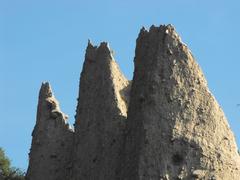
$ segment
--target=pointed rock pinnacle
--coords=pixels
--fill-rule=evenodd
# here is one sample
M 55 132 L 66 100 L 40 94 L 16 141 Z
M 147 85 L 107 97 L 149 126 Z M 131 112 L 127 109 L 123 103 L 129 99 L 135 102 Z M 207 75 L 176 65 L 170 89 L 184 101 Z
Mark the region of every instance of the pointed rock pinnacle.
M 73 141 L 73 131 L 69 127 L 66 121 L 67 117 L 60 109 L 58 101 L 54 98 L 50 84 L 47 82 L 43 82 L 39 92 L 39 98 L 36 124 L 33 131 L 32 136 L 33 136 L 32 141 L 31 149 L 29 155 L 29 165 L 26 176 L 26 180 L 42 180 L 47 178 L 49 180 L 57 179 L 60 180 L 66 180 L 69 174 L 69 169 L 65 168 L 71 166 L 71 160 Z
M 73 175 L 73 179 L 99 179 L 110 180 L 117 179 L 118 175 L 116 172 L 121 172 L 117 169 L 121 159 L 119 155 L 123 144 L 123 138 L 125 123 L 127 112 L 127 108 L 129 89 L 129 83 L 128 81 L 121 72 L 113 57 L 109 46 L 106 42 L 102 42 L 99 47 L 88 47 L 86 51 L 85 61 L 81 75 L 80 83 L 79 98 L 76 117 L 75 128 L 75 145 L 74 158 L 78 159 L 78 161 L 74 161 Z
M 181 40 L 172 25 L 163 26 L 158 27 L 152 26 L 148 32 L 140 32 L 137 42 L 135 58 L 135 69 L 131 92 L 131 100 L 129 105 L 127 121 L 127 132 L 124 153 L 124 160 L 121 167 L 123 172 L 121 179 L 127 180 L 138 179 L 188 179 L 224 179 L 238 180 L 240 175 L 240 157 L 237 152 L 237 148 L 234 137 L 223 112 L 215 99 L 208 89 L 206 81 L 202 72 L 188 48 Z
M 170 25 L 152 26 L 147 30 L 142 28 L 137 39 L 134 62 L 135 67 L 133 81 L 127 81 L 114 59 L 112 51 L 107 43 L 103 42 L 98 46 L 94 46 L 89 40 L 87 45 L 84 64 L 81 74 L 78 100 L 75 119 L 75 131 L 70 130 L 66 121 L 67 117 L 61 111 L 58 102 L 54 96 L 49 83 L 43 83 L 40 89 L 36 124 L 32 134 L 33 138 L 29 158 L 29 165 L 25 180 L 169 180 L 201 180 L 239 180 L 240 174 L 240 158 L 235 140 L 224 113 L 208 88 L 206 79 L 188 47 L 182 42 L 174 27 Z
M 43 82 L 40 89 L 39 95 L 39 99 L 45 99 L 49 97 L 52 97 L 53 96 L 51 87 L 49 83 L 50 82 Z

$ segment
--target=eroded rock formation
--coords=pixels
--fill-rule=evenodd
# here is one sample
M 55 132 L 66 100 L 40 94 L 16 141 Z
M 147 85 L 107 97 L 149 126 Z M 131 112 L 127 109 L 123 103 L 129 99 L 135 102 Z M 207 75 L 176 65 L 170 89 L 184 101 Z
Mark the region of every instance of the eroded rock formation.
M 156 27 L 152 26 L 149 31 L 142 29 L 137 40 L 135 60 L 135 68 L 131 93 L 131 99 L 129 107 L 127 122 L 127 132 L 125 148 L 125 160 L 123 163 L 123 175 L 122 179 L 136 180 L 141 179 L 220 179 L 227 180 L 239 178 L 240 159 L 237 151 L 237 147 L 232 133 L 223 112 L 210 92 L 202 72 L 187 46 L 183 43 L 171 25 Z
M 129 84 L 127 80 L 120 71 L 118 66 L 114 60 L 112 53 L 107 43 L 101 43 L 99 47 L 94 46 L 89 42 L 86 52 L 85 61 L 81 75 L 79 97 L 75 125 L 74 160 L 73 179 L 116 179 L 118 165 L 120 161 L 120 149 L 123 144 L 123 133 L 125 128 L 125 124 L 127 111 L 127 102 L 124 94 Z
M 39 99 L 38 104 L 36 125 L 35 126 L 32 135 L 33 138 L 29 156 L 29 165 L 26 176 L 26 180 L 64 180 L 68 179 L 68 176 L 71 169 L 71 153 L 73 145 L 73 130 L 69 126 L 67 122 L 67 117 L 60 109 L 58 102 L 54 96 L 49 83 L 46 82 L 42 84 L 39 94 Z
M 126 79 L 120 70 L 107 43 L 103 42 L 97 47 L 88 42 L 83 69 L 81 74 L 79 95 L 76 113 L 75 132 L 68 128 L 65 115 L 61 112 L 48 83 L 43 84 L 40 91 L 36 126 L 34 130 L 27 179 L 32 180 L 57 180 L 61 179 L 82 180 L 170 180 L 180 179 L 189 180 L 195 179 L 210 180 L 238 180 L 240 176 L 240 159 L 234 137 L 223 112 L 214 97 L 210 92 L 203 74 L 190 51 L 177 34 L 173 26 L 169 25 L 157 27 L 153 26 L 149 30 L 142 29 L 137 40 L 134 63 L 135 67 L 132 83 Z

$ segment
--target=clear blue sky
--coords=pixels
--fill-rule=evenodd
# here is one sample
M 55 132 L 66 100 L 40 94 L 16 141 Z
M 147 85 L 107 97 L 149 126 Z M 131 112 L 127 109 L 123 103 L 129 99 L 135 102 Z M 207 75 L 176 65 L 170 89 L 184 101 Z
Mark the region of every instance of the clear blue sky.
M 35 122 L 38 91 L 42 81 L 50 81 L 56 96 L 60 102 L 62 110 L 70 116 L 70 122 L 73 123 L 74 119 L 80 72 L 81 72 L 85 49 L 89 38 L 96 44 L 102 41 L 108 41 L 115 52 L 115 57 L 125 75 L 131 80 L 133 72 L 133 61 L 136 38 L 141 27 L 146 26 L 172 23 L 181 36 L 183 41 L 189 46 L 205 74 L 211 90 L 224 110 L 240 146 L 240 107 L 236 107 L 240 102 L 240 59 L 239 55 L 240 49 L 240 0 L 173 0 L 169 1 L 157 0 L 81 0 L 43 0 L 39 1 L 27 0 L 0 0 L 0 147 L 4 147 L 14 166 L 26 169 L 28 162 L 28 156 L 31 140 L 31 135 Z

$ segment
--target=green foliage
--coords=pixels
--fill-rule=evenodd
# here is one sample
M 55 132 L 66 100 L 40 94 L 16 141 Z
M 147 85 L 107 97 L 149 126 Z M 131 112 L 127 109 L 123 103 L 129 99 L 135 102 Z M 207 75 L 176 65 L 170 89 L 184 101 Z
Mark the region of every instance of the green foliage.
M 25 178 L 24 179 L 24 174 L 20 169 L 12 167 L 11 166 L 10 160 L 6 156 L 3 149 L 1 147 L 0 150 L 0 180 L 24 180 Z
M 3 149 L 1 147 L 0 150 L 0 175 L 2 175 L 6 176 L 10 174 L 10 160 L 6 157 Z

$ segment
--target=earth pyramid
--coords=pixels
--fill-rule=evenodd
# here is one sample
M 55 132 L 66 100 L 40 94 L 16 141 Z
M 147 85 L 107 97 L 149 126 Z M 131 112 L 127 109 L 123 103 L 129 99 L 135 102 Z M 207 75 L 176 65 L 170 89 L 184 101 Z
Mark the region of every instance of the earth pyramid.
M 68 177 L 71 165 L 71 154 L 73 143 L 73 131 L 70 127 L 67 122 L 67 116 L 60 109 L 58 102 L 54 96 L 51 88 L 48 82 L 44 82 L 41 87 L 39 94 L 39 98 L 37 112 L 37 117 L 36 124 L 32 133 L 32 143 L 29 155 L 29 165 L 26 176 L 26 180 L 44 180 L 51 179 L 66 180 L 66 177 Z
M 43 83 L 40 90 L 36 124 L 32 134 L 33 138 L 29 156 L 30 160 L 27 175 L 27 180 L 140 180 L 192 180 L 196 179 L 203 180 L 239 180 L 240 174 L 240 158 L 234 136 L 222 110 L 208 88 L 206 80 L 200 68 L 189 49 L 183 42 L 172 25 L 163 25 L 159 27 L 153 26 L 148 30 L 142 28 L 137 39 L 134 62 L 135 69 L 132 81 L 127 80 L 121 72 L 113 56 L 113 52 L 105 41 L 96 47 L 89 41 L 86 51 L 84 64 L 80 80 L 79 95 L 76 112 L 74 130 L 70 128 L 66 121 L 67 117 L 60 109 L 58 103 L 53 94 L 49 83 Z

